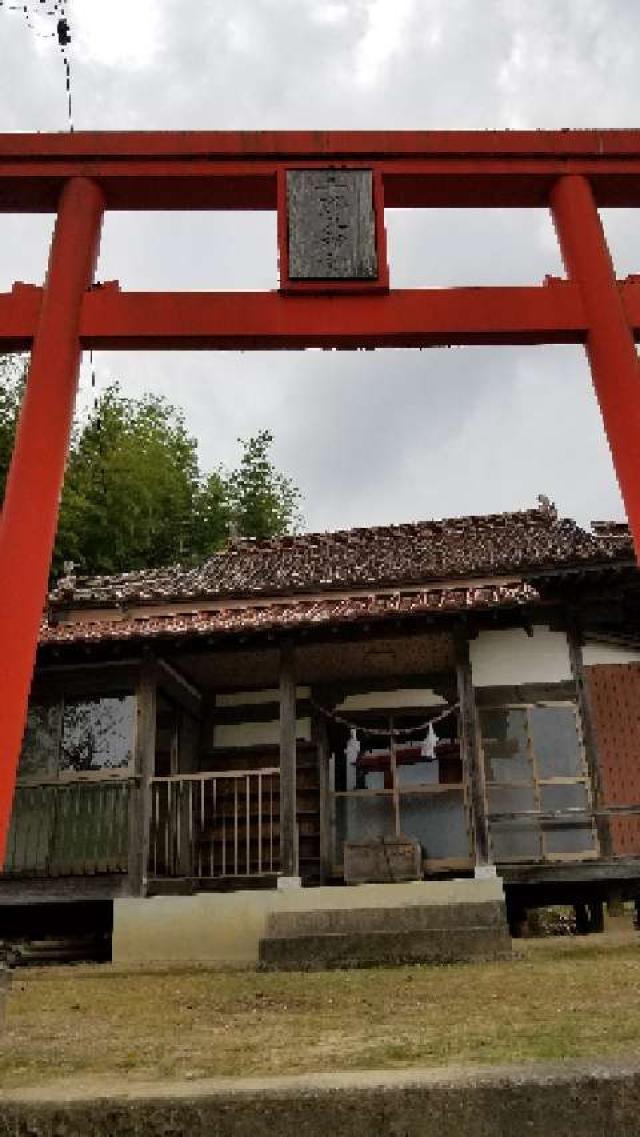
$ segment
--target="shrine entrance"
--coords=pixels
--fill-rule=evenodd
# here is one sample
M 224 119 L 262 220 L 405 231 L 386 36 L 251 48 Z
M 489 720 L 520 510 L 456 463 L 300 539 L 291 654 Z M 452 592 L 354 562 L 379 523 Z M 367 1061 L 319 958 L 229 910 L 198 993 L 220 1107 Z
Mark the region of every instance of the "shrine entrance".
M 640 551 L 640 407 L 635 339 L 640 328 L 640 284 L 637 278 L 616 281 L 598 211 L 600 206 L 640 206 L 640 131 L 561 132 L 186 133 L 35 135 L 0 135 L 0 209 L 8 213 L 55 212 L 57 217 L 44 287 L 17 284 L 0 298 L 0 351 L 31 350 L 31 363 L 0 523 L 0 850 L 4 849 L 44 602 L 74 408 L 80 359 L 83 349 L 346 349 L 486 344 L 572 343 L 585 345 L 636 549 Z M 92 284 L 104 210 L 277 210 L 280 287 L 274 292 L 129 293 L 115 284 Z M 568 277 L 533 286 L 395 290 L 386 252 L 384 208 L 498 207 L 550 208 L 558 235 Z

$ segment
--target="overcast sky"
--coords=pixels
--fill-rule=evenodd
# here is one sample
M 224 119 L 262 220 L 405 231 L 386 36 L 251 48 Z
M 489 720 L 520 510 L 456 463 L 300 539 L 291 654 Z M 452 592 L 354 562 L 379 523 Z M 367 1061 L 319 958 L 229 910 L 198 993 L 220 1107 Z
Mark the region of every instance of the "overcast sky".
M 73 112 L 76 129 L 421 129 L 609 127 L 640 126 L 640 16 L 637 0 L 66 0 L 72 30 Z M 345 353 L 154 353 L 97 355 L 99 382 L 118 377 L 130 395 L 153 389 L 183 407 L 207 467 L 238 460 L 238 440 L 268 426 L 276 436 L 275 461 L 302 488 L 307 528 L 322 529 L 531 507 L 543 492 L 578 520 L 624 516 L 583 353 L 572 347 Z M 274 214 L 107 215 L 98 277 L 145 289 L 274 288 L 277 282 Z M 545 211 L 388 212 L 386 218 L 392 286 L 539 282 L 547 273 L 562 273 L 554 232 Z M 66 131 L 64 73 L 57 45 L 29 29 L 20 13 L 0 8 L 0 131 Z M 16 279 L 41 282 L 51 228 L 49 219 L 0 217 L 0 290 Z M 619 276 L 640 271 L 640 219 L 625 211 L 610 211 L 604 217 Z M 89 376 L 84 366 L 80 395 L 87 401 Z

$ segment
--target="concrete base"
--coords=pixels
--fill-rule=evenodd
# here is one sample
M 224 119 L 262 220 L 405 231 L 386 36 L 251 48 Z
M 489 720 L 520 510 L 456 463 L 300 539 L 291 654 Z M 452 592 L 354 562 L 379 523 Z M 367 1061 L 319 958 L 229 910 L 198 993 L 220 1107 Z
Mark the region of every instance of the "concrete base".
M 392 966 L 415 963 L 443 964 L 511 958 L 511 942 L 506 928 L 472 927 L 450 928 L 438 928 L 428 931 L 395 932 L 389 929 L 355 933 L 327 933 L 320 935 L 300 935 L 289 937 L 267 937 L 260 942 L 261 967 L 265 970 L 322 970 L 359 967 Z
M 302 880 L 300 876 L 290 877 L 280 876 L 277 880 L 277 889 L 281 892 L 285 892 L 300 889 L 302 886 Z
M 267 919 L 266 933 L 260 942 L 260 963 L 266 969 L 299 970 L 373 966 L 420 962 L 441 963 L 508 958 L 511 954 L 511 943 L 507 928 L 505 905 L 501 900 L 469 900 L 455 903 L 399 906 L 292 912 L 273 912 Z
M 491 864 L 487 864 L 485 865 L 476 865 L 474 872 L 474 876 L 476 880 L 492 880 L 497 878 L 497 870 L 495 865 Z
M 529 1137 L 637 1137 L 640 1112 L 640 1065 L 633 1059 L 623 1062 L 555 1063 L 493 1068 L 378 1071 L 244 1079 L 227 1078 L 209 1082 L 135 1084 L 126 1079 L 67 1082 L 60 1085 L 4 1090 L 0 1104 L 0 1131 L 9 1135 L 27 1134 L 31 1137 L 111 1137 L 116 1133 L 132 1137 L 238 1137 L 299 1137 L 326 1137 L 326 1133 L 364 1137 L 510 1137 L 522 1133 Z
M 334 921 L 336 912 L 353 914 L 361 911 L 392 910 L 393 929 L 402 930 L 401 920 L 419 919 L 413 910 L 421 909 L 420 920 L 427 921 L 427 910 L 434 909 L 434 918 L 447 919 L 442 913 L 447 907 L 493 905 L 494 911 L 504 913 L 504 896 L 500 880 L 481 881 L 462 879 L 439 882 L 412 882 L 404 884 L 371 884 L 348 887 L 301 888 L 288 891 L 267 890 L 124 899 L 114 901 L 113 962 L 119 965 L 146 966 L 183 964 L 228 967 L 253 967 L 259 962 L 259 943 L 267 935 L 267 920 L 274 914 L 303 914 L 306 921 L 327 912 Z M 307 924 L 303 934 L 313 934 L 312 924 Z M 349 932 L 347 923 L 340 930 Z

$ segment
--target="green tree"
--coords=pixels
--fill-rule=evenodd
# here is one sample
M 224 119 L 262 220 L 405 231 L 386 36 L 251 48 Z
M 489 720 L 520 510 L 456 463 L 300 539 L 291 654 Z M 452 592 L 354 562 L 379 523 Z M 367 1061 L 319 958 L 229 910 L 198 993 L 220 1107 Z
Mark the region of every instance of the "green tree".
M 24 358 L 17 356 L 0 356 L 0 502 L 3 499 L 8 471 L 13 447 L 13 443 L 24 383 L 25 367 Z
M 170 563 L 192 554 L 195 503 L 200 483 L 196 442 L 187 432 L 182 413 L 161 398 L 149 394 L 137 400 L 125 398 L 116 383 L 104 392 L 90 418 L 74 432 L 64 489 L 53 571 L 61 568 L 64 561 L 73 561 L 81 571 L 106 573 Z
M 246 440 L 240 440 L 243 450 L 239 466 L 227 476 L 227 496 L 232 522 L 241 536 L 265 539 L 297 530 L 301 524 L 300 504 L 301 498 L 300 492 L 289 478 L 275 469 L 270 457 L 270 450 L 274 440 L 270 431 L 264 430 Z
M 186 428 L 183 413 L 163 398 L 148 394 L 138 399 L 126 398 L 116 383 L 105 390 L 91 413 L 74 427 L 62 500 L 52 573 L 58 575 L 67 561 L 72 561 L 80 573 L 108 573 L 202 560 L 223 545 L 231 532 L 247 537 L 266 538 L 293 530 L 299 523 L 300 494 L 289 478 L 275 469 L 269 454 L 274 439 L 266 429 L 242 443 L 242 455 L 237 469 L 201 472 L 197 444 Z M 24 379 L 24 361 L 8 359 L 0 365 L 0 492 L 4 488 Z

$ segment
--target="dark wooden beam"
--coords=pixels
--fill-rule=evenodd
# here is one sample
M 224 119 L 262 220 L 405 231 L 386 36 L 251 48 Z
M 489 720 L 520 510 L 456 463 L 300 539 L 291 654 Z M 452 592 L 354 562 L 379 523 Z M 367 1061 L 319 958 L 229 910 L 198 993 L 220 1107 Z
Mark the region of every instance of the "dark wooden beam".
M 469 788 L 474 838 L 474 850 L 476 865 L 483 866 L 491 862 L 484 764 L 469 652 L 469 642 L 465 628 L 457 628 L 454 634 L 456 657 L 456 665 L 460 711 L 461 749 L 464 776 Z
M 279 718 L 280 708 L 279 700 L 274 702 L 238 704 L 232 706 L 216 707 L 214 714 L 214 722 L 215 726 L 224 725 L 234 725 L 248 723 L 266 723 L 275 721 Z M 308 699 L 299 699 L 296 708 L 297 718 L 307 718 L 311 715 L 312 707 Z
M 570 624 L 567 634 L 571 667 L 576 689 L 576 696 L 582 727 L 586 761 L 591 783 L 595 811 L 602 810 L 604 802 L 601 773 L 601 767 L 597 737 L 589 689 L 584 668 L 582 634 L 575 618 Z M 610 857 L 613 853 L 610 821 L 608 817 L 600 813 L 595 816 L 601 856 Z
M 475 694 L 476 703 L 479 707 L 512 704 L 524 704 L 551 701 L 574 701 L 576 696 L 575 685 L 572 679 L 555 683 L 527 683 L 527 684 L 486 687 L 479 688 Z
M 282 876 L 290 878 L 297 877 L 299 871 L 297 823 L 296 816 L 296 697 L 295 652 L 292 644 L 286 644 L 281 648 L 279 685 L 280 689 L 280 871 Z
M 89 900 L 94 901 L 104 901 L 136 895 L 132 891 L 129 876 L 125 873 L 84 876 L 30 877 L 26 874 L 22 876 L 8 876 L 0 877 L 0 909 L 5 905 L 23 905 L 75 903 Z
M 197 719 L 202 715 L 202 694 L 181 672 L 174 663 L 169 663 L 163 659 L 158 659 L 158 684 L 167 697 Z
M 330 793 L 329 775 L 330 750 L 329 745 L 327 720 L 322 714 L 316 713 L 312 719 L 312 738 L 317 750 L 319 782 L 320 857 L 320 883 L 325 884 L 329 878 L 331 869 Z

